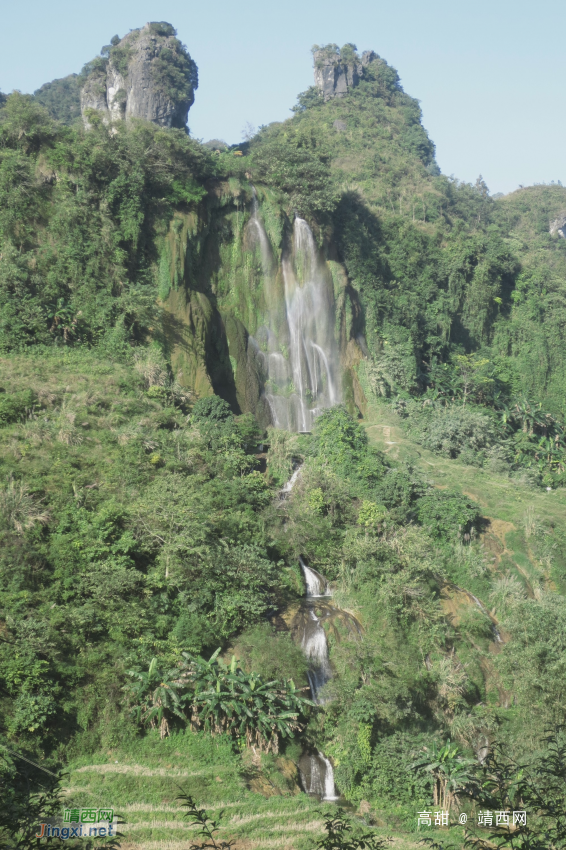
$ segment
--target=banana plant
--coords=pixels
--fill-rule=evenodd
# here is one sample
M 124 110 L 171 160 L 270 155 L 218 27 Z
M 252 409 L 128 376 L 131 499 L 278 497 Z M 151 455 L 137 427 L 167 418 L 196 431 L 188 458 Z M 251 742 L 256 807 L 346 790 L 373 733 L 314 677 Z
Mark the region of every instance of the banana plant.
M 302 696 L 292 680 L 278 681 L 266 681 L 256 673 L 245 673 L 234 658 L 229 666 L 222 663 L 218 649 L 208 661 L 184 653 L 185 660 L 182 679 L 189 686 L 184 700 L 190 705 L 191 725 L 195 728 L 203 728 L 215 734 L 226 732 L 245 742 L 247 746 L 256 746 L 262 751 L 278 752 L 279 739 L 291 736 L 304 725 L 303 719 L 312 702 Z
M 472 759 L 465 758 L 459 755 L 459 747 L 449 741 L 443 746 L 438 748 L 435 742 L 425 756 L 413 763 L 411 767 L 431 774 L 433 781 L 433 804 L 439 806 L 444 810 L 449 812 L 455 799 L 456 790 L 468 780 L 470 767 L 477 763 Z
M 158 660 L 155 656 L 151 661 L 147 671 L 129 670 L 128 674 L 135 680 L 125 688 L 132 694 L 135 703 L 132 712 L 139 722 L 144 725 L 153 728 L 159 727 L 161 739 L 169 734 L 169 719 L 172 714 L 183 720 L 186 719 L 181 707 L 180 684 L 177 679 L 179 674 L 177 669 L 164 671 L 160 669 Z

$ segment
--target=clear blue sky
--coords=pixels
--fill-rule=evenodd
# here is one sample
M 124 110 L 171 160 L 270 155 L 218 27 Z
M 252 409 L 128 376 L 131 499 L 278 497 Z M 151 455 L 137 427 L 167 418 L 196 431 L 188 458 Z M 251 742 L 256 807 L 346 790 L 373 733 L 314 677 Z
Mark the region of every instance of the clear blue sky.
M 115 34 L 122 35 L 152 19 L 171 21 L 199 67 L 200 85 L 188 120 L 192 134 L 201 139 L 221 138 L 230 143 L 241 141 L 245 122 L 257 126 L 288 117 L 297 94 L 312 84 L 311 44 L 354 42 L 360 50 L 373 49 L 399 70 L 404 90 L 421 101 L 424 124 L 437 147 L 437 159 L 443 172 L 472 183 L 481 172 L 492 193 L 512 191 L 522 185 L 566 179 L 563 148 L 566 135 L 565 46 L 566 5 L 558 0 L 536 3 L 531 0 L 428 0 L 356 0 L 288 0 L 276 3 L 269 0 L 213 0 L 197 3 L 186 0 L 99 0 L 95 3 L 66 0 L 27 0 L 3 5 L 0 41 L 0 90 L 30 92 L 50 80 L 80 69 Z

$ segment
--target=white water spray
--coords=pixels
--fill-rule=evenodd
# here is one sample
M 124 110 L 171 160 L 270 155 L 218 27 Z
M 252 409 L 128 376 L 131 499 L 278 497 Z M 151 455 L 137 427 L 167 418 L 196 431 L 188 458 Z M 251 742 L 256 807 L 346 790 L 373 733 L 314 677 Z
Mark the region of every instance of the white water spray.
M 329 759 L 324 754 L 319 751 L 318 755 L 324 763 L 325 767 L 324 793 L 322 799 L 330 801 L 339 799 L 336 791 L 333 767 Z
M 300 768 L 303 786 L 308 793 L 318 795 L 322 800 L 333 801 L 339 799 L 335 787 L 333 767 L 329 759 L 326 758 L 323 753 L 319 752 L 316 754 L 304 755 L 300 763 Z
M 306 588 L 306 598 L 315 598 L 331 596 L 326 579 L 319 573 L 311 569 L 306 565 L 301 557 L 299 557 L 299 562 L 305 578 Z
M 339 403 L 341 399 L 339 385 L 340 365 L 338 347 L 334 336 L 335 316 L 334 291 L 329 270 L 321 259 L 310 227 L 305 220 L 297 217 L 294 221 L 292 243 L 284 250 L 281 262 L 283 292 L 275 297 L 273 256 L 268 237 L 260 217 L 257 196 L 254 188 L 250 228 L 258 242 L 268 298 L 268 319 L 265 327 L 258 329 L 257 337 L 265 340 L 266 351 L 265 368 L 265 397 L 273 424 L 277 427 L 292 431 L 306 432 L 311 430 L 315 418 L 324 409 Z M 284 315 L 282 311 L 281 295 L 284 299 Z
M 308 677 L 314 702 L 318 704 L 324 704 L 325 700 L 321 695 L 322 690 L 332 676 L 328 654 L 328 645 L 325 631 L 320 620 L 311 608 L 309 621 L 306 622 L 301 645 L 304 653 L 309 663 Z

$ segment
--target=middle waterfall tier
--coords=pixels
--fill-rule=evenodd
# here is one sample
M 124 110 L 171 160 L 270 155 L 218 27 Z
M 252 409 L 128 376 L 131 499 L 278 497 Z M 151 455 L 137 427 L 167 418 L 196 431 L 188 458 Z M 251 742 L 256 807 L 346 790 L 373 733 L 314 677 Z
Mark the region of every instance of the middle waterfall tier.
M 257 344 L 263 373 L 264 399 L 273 425 L 289 431 L 308 432 L 322 410 L 341 402 L 339 349 L 335 337 L 335 306 L 332 276 L 326 264 L 321 258 L 308 222 L 298 217 L 294 219 L 292 236 L 284 249 L 279 270 L 269 257 L 269 241 L 259 214 L 259 208 L 255 196 L 249 230 L 259 250 L 266 287 L 267 314 L 265 324 L 257 330 L 253 344 Z
M 306 599 L 313 598 L 327 597 L 332 595 L 329 589 L 327 580 L 318 572 L 310 568 L 305 564 L 303 558 L 299 557 L 300 565 L 305 579 L 306 587 Z
M 299 638 L 301 647 L 309 663 L 309 668 L 307 673 L 313 701 L 318 704 L 322 704 L 326 701 L 321 692 L 332 676 L 328 652 L 328 644 L 325 630 L 313 607 L 307 603 L 300 614 Z

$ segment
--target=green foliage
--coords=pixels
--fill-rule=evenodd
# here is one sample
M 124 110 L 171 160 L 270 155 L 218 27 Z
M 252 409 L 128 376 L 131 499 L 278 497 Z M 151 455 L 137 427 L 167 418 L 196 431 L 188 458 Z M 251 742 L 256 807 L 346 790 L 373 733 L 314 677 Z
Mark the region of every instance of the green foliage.
M 379 839 L 374 833 L 367 831 L 362 832 L 358 830 L 353 834 L 352 820 L 342 811 L 326 813 L 324 823 L 327 835 L 316 843 L 317 850 L 383 850 L 387 845 L 387 840 Z
M 351 469 L 362 460 L 367 451 L 367 436 L 363 428 L 354 421 L 344 406 L 338 406 L 323 411 L 316 420 L 314 430 L 318 453 L 326 459 L 339 466 Z
M 320 90 L 315 86 L 311 86 L 304 92 L 300 93 L 297 97 L 297 105 L 291 108 L 293 112 L 300 112 L 320 105 L 324 102 Z
M 220 423 L 232 419 L 232 413 L 230 407 L 226 401 L 217 396 L 209 396 L 198 400 L 194 405 L 192 411 L 192 418 L 195 423 L 206 422 Z
M 252 142 L 250 152 L 251 168 L 254 180 L 276 187 L 287 196 L 290 210 L 295 209 L 300 215 L 311 217 L 317 215 L 324 217 L 334 210 L 337 200 L 337 195 L 332 182 L 329 164 L 330 154 L 321 134 L 315 127 L 307 128 L 285 128 L 285 126 L 272 125 L 261 129 Z
M 185 793 L 176 798 L 181 803 L 183 808 L 186 808 L 185 817 L 188 818 L 191 825 L 201 827 L 197 833 L 201 837 L 207 839 L 205 843 L 199 842 L 198 844 L 192 843 L 189 850 L 201 850 L 201 848 L 211 848 L 214 850 L 229 850 L 236 842 L 232 840 L 218 840 L 213 836 L 218 830 L 217 822 L 209 817 L 205 809 L 198 809 L 198 805 L 192 796 Z
M 449 741 L 440 748 L 435 743 L 427 754 L 414 763 L 411 767 L 431 775 L 433 780 L 433 804 L 439 806 L 444 811 L 450 812 L 457 791 L 470 778 L 470 767 L 477 765 L 476 760 L 462 757 L 457 746 Z
M 566 243 L 547 231 L 566 206 L 562 187 L 534 187 L 495 202 L 481 178 L 473 186 L 440 176 L 417 102 L 403 92 L 397 72 L 376 56 L 349 95 L 325 102 L 314 88 L 302 94 L 292 119 L 260 130 L 236 158 L 229 151 L 216 156 L 182 132 L 131 121 L 115 128 L 70 126 L 70 88 L 52 84 L 39 96 L 10 95 L 0 110 L 0 342 L 4 353 L 0 413 L 0 621 L 0 704 L 8 741 L 43 759 L 57 753 L 101 754 L 131 736 L 131 752 L 190 753 L 212 766 L 225 759 L 235 771 L 230 794 L 242 794 L 234 743 L 270 751 L 266 765 L 283 742 L 296 758 L 304 741 L 332 757 L 341 794 L 396 824 L 407 824 L 418 806 L 458 792 L 469 753 L 499 728 L 514 764 L 492 775 L 517 778 L 517 758 L 535 747 L 542 723 L 563 722 L 566 619 L 561 589 L 564 573 L 559 513 L 540 534 L 509 512 L 522 556 L 509 533 L 476 541 L 481 511 L 470 498 L 426 484 L 404 439 L 387 441 L 382 454 L 370 445 L 363 424 L 340 406 L 322 413 L 311 436 L 271 431 L 258 459 L 263 432 L 248 411 L 262 391 L 260 370 L 252 368 L 248 339 L 274 311 L 265 268 L 247 241 L 253 180 L 276 269 L 295 214 L 308 217 L 321 252 L 347 272 L 334 275 L 337 327 L 347 363 L 357 341 L 369 357 L 357 367 L 370 415 L 377 398 L 391 399 L 417 441 L 441 456 L 427 472 L 438 483 L 454 457 L 476 466 L 478 494 L 491 471 L 522 471 L 549 488 L 566 477 L 563 283 L 566 278 Z M 313 713 L 302 695 L 307 663 L 297 643 L 304 620 L 299 556 L 330 580 L 334 597 L 313 607 L 327 635 L 333 677 L 326 687 L 328 701 Z M 196 68 L 168 23 L 150 25 L 157 40 L 153 72 L 163 94 L 188 102 L 197 83 Z M 97 87 L 110 62 L 126 72 L 128 48 L 116 36 L 75 82 Z M 329 818 L 322 847 L 361 846 L 340 814 Z M 536 779 L 558 812 L 561 786 L 540 764 Z M 206 812 L 186 801 L 207 842 L 216 840 Z M 328 56 L 355 62 L 355 45 L 327 45 Z M 303 468 L 286 500 L 276 493 L 300 462 Z M 218 646 L 242 659 L 242 666 L 221 664 Z M 213 777 L 206 799 L 229 799 Z M 129 708 L 147 733 L 136 738 Z M 174 729 L 191 723 L 203 731 L 191 735 Z M 151 799 L 156 804 L 175 795 L 169 788 Z M 490 789 L 491 778 L 477 775 L 477 788 Z M 448 576 L 464 589 L 450 597 Z M 503 494 L 511 492 L 507 479 L 496 479 Z M 490 807 L 507 805 L 495 792 Z
M 72 74 L 66 77 L 45 84 L 34 92 L 34 99 L 42 106 L 46 108 L 52 118 L 64 124 L 71 125 L 80 117 L 80 93 L 76 74 Z
M 461 783 L 457 793 L 473 802 L 478 809 L 503 812 L 526 811 L 525 824 L 512 824 L 512 814 L 509 819 L 510 826 L 494 825 L 481 831 L 475 827 L 467 842 L 468 846 L 487 847 L 520 847 L 532 850 L 546 846 L 561 848 L 566 846 L 566 748 L 562 728 L 547 733 L 544 743 L 544 747 L 534 759 L 517 761 L 508 755 L 500 743 L 494 742 L 483 764 L 477 766 L 470 781 Z
M 5 200 L 0 217 L 1 258 L 0 263 L 0 321 L 3 351 L 38 343 L 97 343 L 110 328 L 124 322 L 129 339 L 142 338 L 156 316 L 152 266 L 155 260 L 154 236 L 162 221 L 168 221 L 174 204 L 193 204 L 206 194 L 197 182 L 211 167 L 208 152 L 181 132 L 169 132 L 148 124 L 124 125 L 115 132 L 101 126 L 87 133 L 53 124 L 48 114 L 34 100 L 16 93 L 9 98 L 0 119 L 0 189 Z
M 196 64 L 191 58 L 185 46 L 175 38 L 171 38 L 161 48 L 157 57 L 151 64 L 151 73 L 159 89 L 174 102 L 186 102 L 191 103 L 194 99 L 194 92 L 198 86 L 198 72 Z
M 430 420 L 429 424 L 423 429 L 422 442 L 426 447 L 445 456 L 454 458 L 459 456 L 466 449 L 476 452 L 482 449 L 491 447 L 497 440 L 498 436 L 494 421 L 488 416 L 479 412 L 464 408 L 451 407 L 446 409 Z
M 26 415 L 31 412 L 37 400 L 36 395 L 30 390 L 25 390 L 21 392 L 12 394 L 0 391 L 0 427 L 4 425 L 22 420 Z
M 471 533 L 477 530 L 481 514 L 478 505 L 459 493 L 441 490 L 432 492 L 419 498 L 417 510 L 419 520 L 432 536 L 445 541 L 452 540 L 457 536 L 461 538 L 469 539 Z
M 132 698 L 135 704 L 134 711 L 136 719 L 144 725 L 148 725 L 152 728 L 159 727 L 161 739 L 168 734 L 169 730 L 168 716 L 174 715 L 181 719 L 185 719 L 181 709 L 181 702 L 179 694 L 180 686 L 174 679 L 180 672 L 176 669 L 165 671 L 160 669 L 158 660 L 155 656 L 151 661 L 147 672 L 143 671 L 127 671 L 136 681 L 130 687 Z
M 8 850 L 30 850 L 40 845 L 35 837 L 38 831 L 38 824 L 51 817 L 59 815 L 63 805 L 64 792 L 59 783 L 59 779 L 43 773 L 39 784 L 36 777 L 23 776 L 17 771 L 16 764 L 21 762 L 0 744 L 0 790 L 2 802 L 0 809 L 0 840 L 2 847 Z M 39 790 L 38 785 L 43 786 L 43 791 Z
M 290 634 L 276 631 L 270 624 L 261 623 L 241 633 L 237 639 L 234 652 L 241 661 L 244 667 L 255 671 L 268 680 L 276 679 L 280 680 L 293 679 L 298 683 L 306 681 L 307 663 L 303 651 L 293 641 Z
M 265 752 L 278 752 L 280 738 L 290 738 L 303 728 L 309 708 L 313 703 L 302 696 L 292 679 L 266 681 L 256 673 L 246 673 L 238 664 L 234 655 L 229 667 L 218 657 L 220 648 L 207 661 L 184 654 L 183 679 L 189 690 L 186 700 L 190 707 L 192 728 L 202 728 L 215 734 L 229 733 L 248 747 L 254 746 Z
M 149 26 L 150 30 L 154 35 L 166 37 L 173 37 L 177 35 L 176 29 L 170 24 L 166 22 L 151 22 Z

